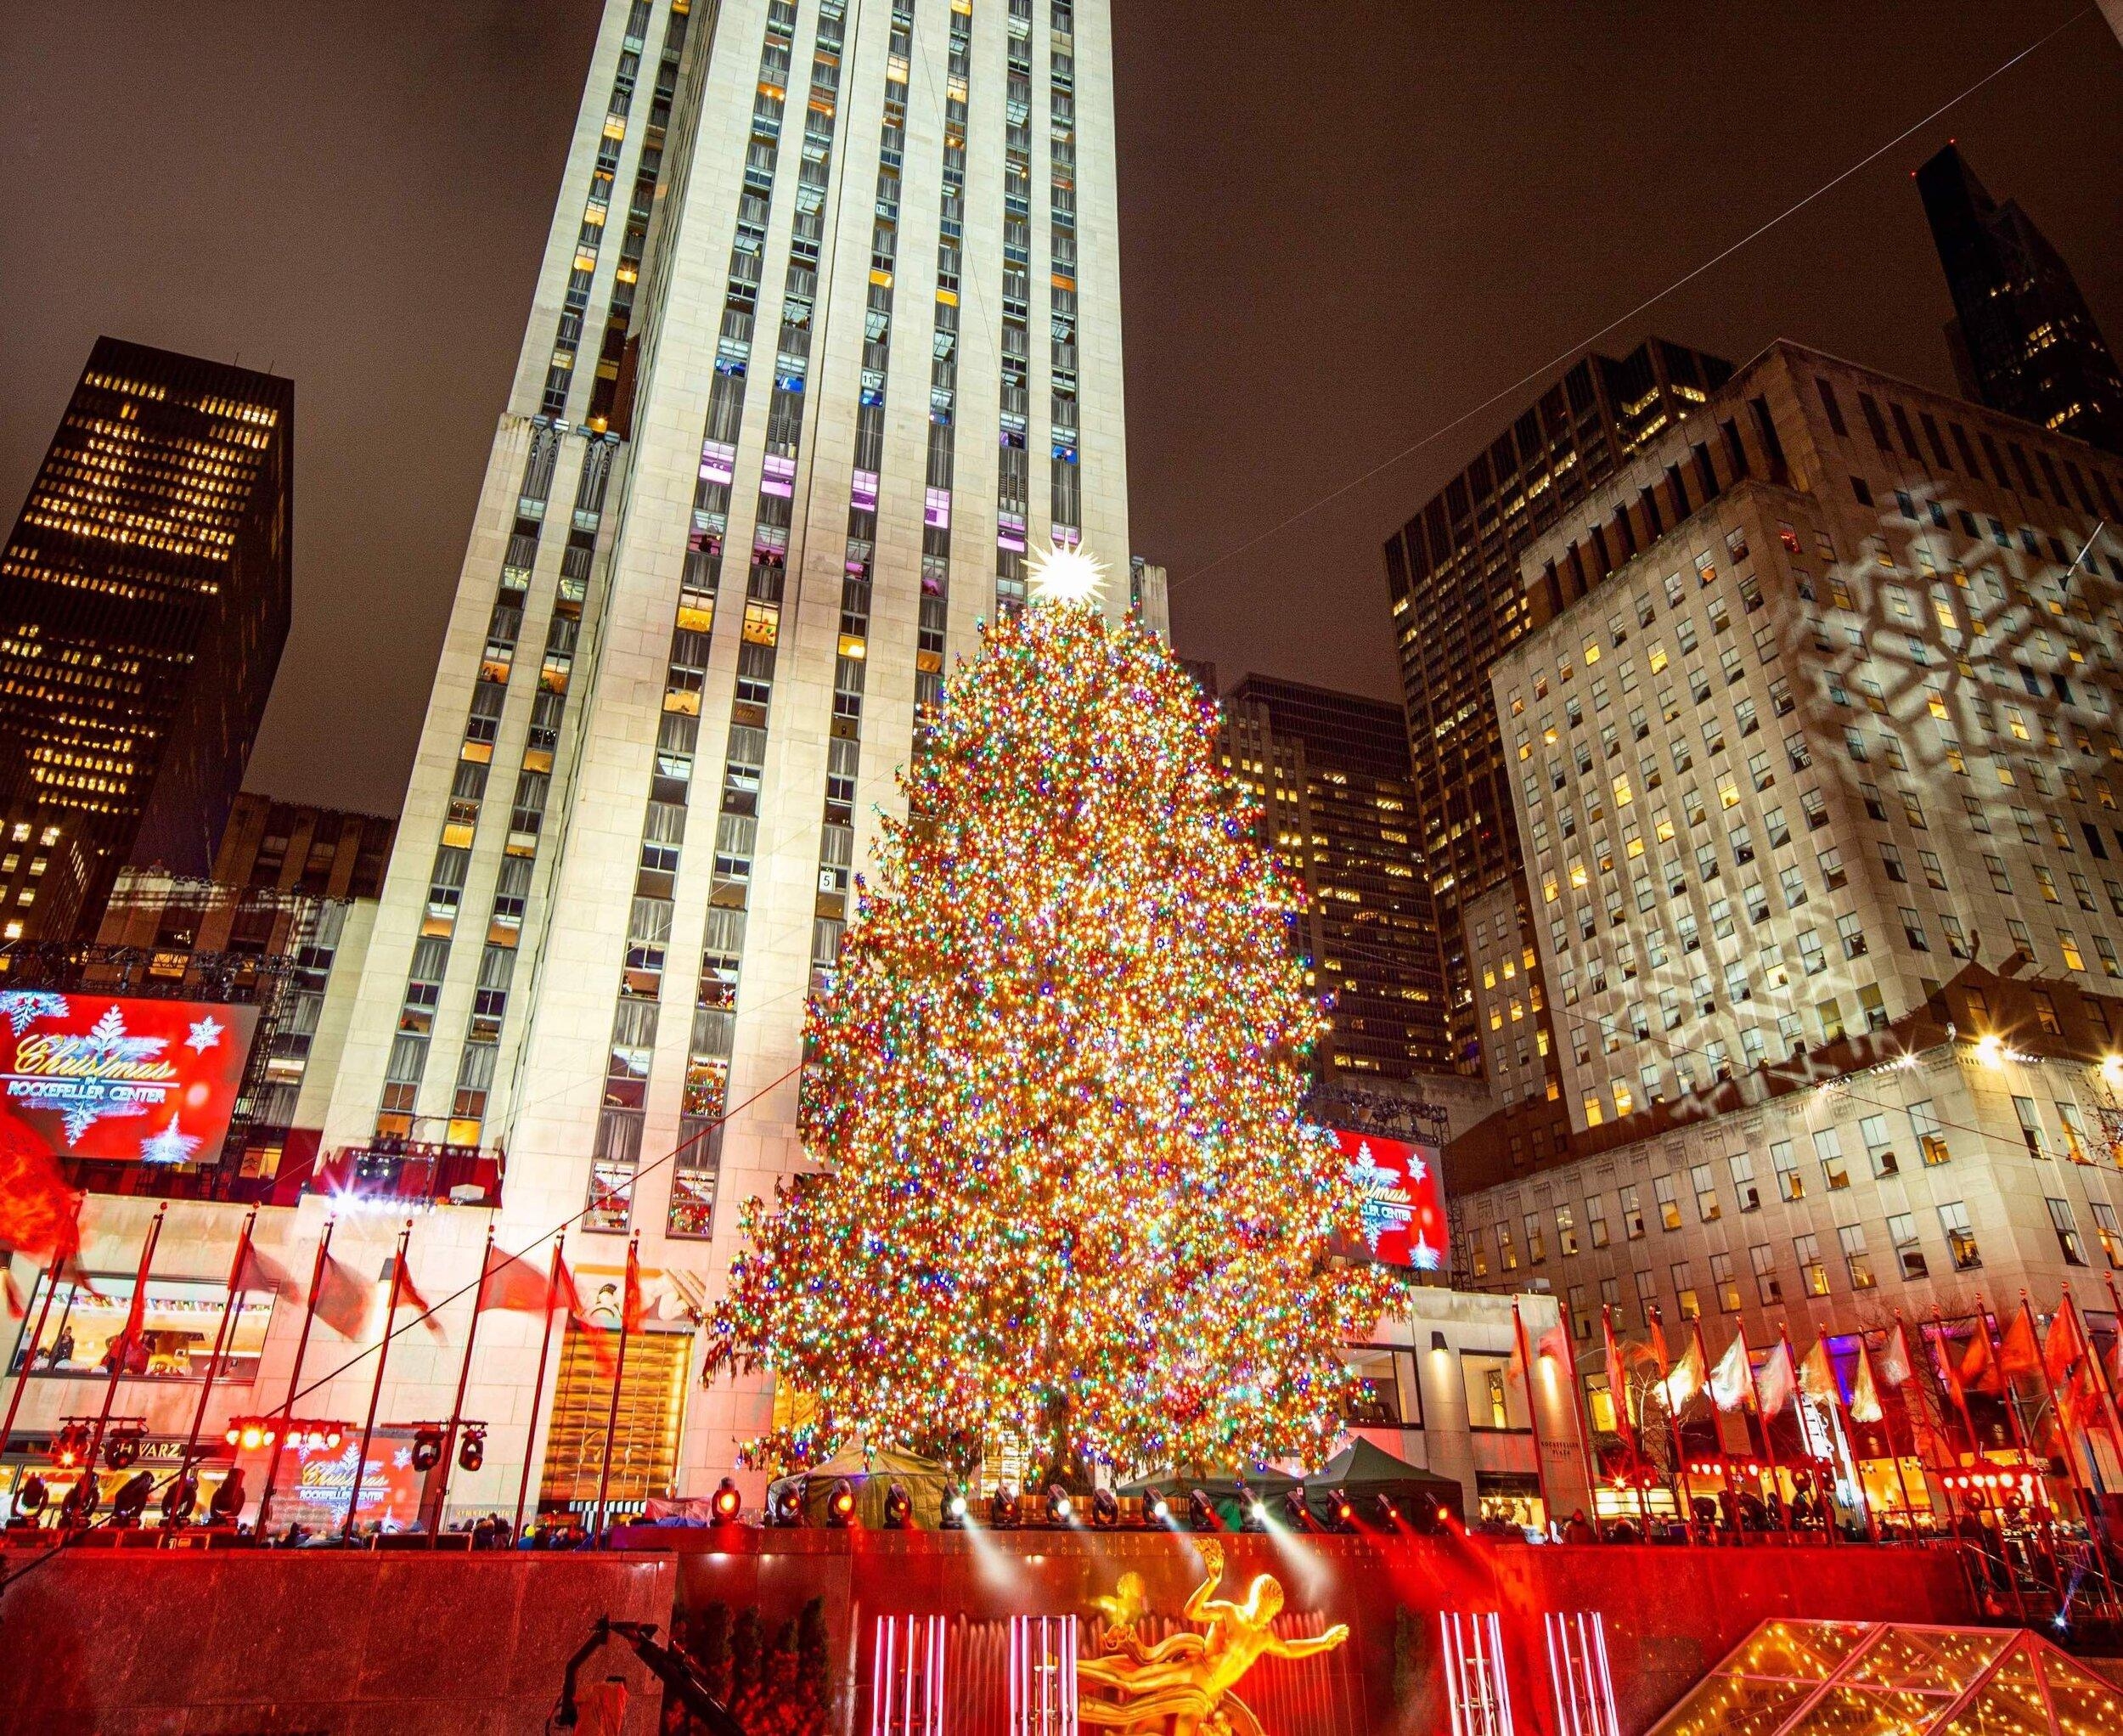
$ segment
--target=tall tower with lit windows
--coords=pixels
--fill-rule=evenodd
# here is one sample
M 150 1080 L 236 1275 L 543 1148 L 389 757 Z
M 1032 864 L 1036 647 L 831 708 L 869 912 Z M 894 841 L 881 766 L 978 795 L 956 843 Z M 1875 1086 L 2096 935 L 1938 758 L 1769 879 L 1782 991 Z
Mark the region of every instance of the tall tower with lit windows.
M 830 977 L 860 871 L 951 659 L 973 651 L 983 618 L 1022 606 L 1027 550 L 1078 541 L 1120 572 L 1128 558 L 1109 14 L 1101 0 L 608 0 L 511 392 L 500 419 L 325 1131 L 329 1147 L 399 1140 L 506 1151 L 498 1240 L 512 1248 L 588 1207 L 567 1247 L 578 1273 L 617 1268 L 629 1231 L 678 1295 L 713 1296 L 738 1246 L 737 1206 L 807 1163 L 794 1131 L 804 1005 Z M 697 1493 L 768 1418 L 767 1391 L 688 1388 L 673 1474 L 649 1483 Z M 533 1424 L 549 1496 L 565 1446 Z M 521 1451 L 496 1436 L 491 1463 Z

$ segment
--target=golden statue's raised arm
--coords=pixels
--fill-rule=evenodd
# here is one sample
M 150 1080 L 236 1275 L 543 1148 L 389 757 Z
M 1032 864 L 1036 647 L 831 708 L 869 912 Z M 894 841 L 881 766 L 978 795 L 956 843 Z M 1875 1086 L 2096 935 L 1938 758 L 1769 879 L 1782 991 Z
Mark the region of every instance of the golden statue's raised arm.
M 1346 1642 L 1349 1631 L 1346 1625 L 1337 1623 L 1316 1637 L 1309 1638 L 1285 1639 L 1270 1635 L 1265 1649 L 1269 1654 L 1286 1659 L 1298 1659 L 1332 1650 Z

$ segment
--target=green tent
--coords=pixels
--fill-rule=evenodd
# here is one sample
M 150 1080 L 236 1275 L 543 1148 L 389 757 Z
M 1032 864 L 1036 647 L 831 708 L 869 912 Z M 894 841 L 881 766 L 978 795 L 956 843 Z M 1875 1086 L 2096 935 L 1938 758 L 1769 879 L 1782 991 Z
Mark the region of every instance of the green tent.
M 1318 1471 L 1303 1480 L 1309 1499 L 1317 1512 L 1336 1489 L 1354 1498 L 1381 1495 L 1389 1498 L 1404 1514 L 1416 1515 L 1431 1500 L 1464 1522 L 1464 1489 L 1460 1482 L 1412 1465 L 1360 1436 Z
M 892 1484 L 898 1483 L 911 1498 L 913 1525 L 922 1530 L 938 1527 L 943 1487 L 952 1478 L 948 1468 L 938 1462 L 897 1450 L 848 1448 L 807 1472 L 780 1479 L 769 1485 L 767 1508 L 771 1514 L 782 1490 L 794 1485 L 802 1490 L 806 1525 L 823 1527 L 826 1523 L 826 1504 L 834 1482 L 845 1480 L 857 1499 L 857 1521 L 866 1529 L 883 1528 L 886 1501 Z

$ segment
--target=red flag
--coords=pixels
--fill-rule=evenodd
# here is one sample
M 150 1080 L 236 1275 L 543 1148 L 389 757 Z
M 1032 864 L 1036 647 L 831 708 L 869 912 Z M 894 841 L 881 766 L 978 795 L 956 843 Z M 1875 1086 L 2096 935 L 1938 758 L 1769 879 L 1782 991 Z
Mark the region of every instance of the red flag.
M 335 1256 L 327 1253 L 312 1306 L 315 1314 L 347 1339 L 359 1341 L 368 1335 L 374 1297 L 374 1287 Z
M 1663 1381 L 1670 1372 L 1670 1356 L 1659 1317 L 1654 1309 L 1648 1321 L 1648 1347 L 1655 1361 L 1660 1376 Z
M 394 1250 L 391 1261 L 397 1265 L 398 1298 L 401 1304 L 411 1307 L 415 1315 L 434 1336 L 440 1339 L 446 1337 L 442 1324 L 433 1307 L 425 1298 L 414 1284 L 408 1262 L 399 1260 Z M 387 1263 L 385 1271 L 386 1281 L 391 1277 L 391 1265 Z
M 116 1372 L 144 1372 L 148 1361 L 144 1343 L 144 1315 L 149 1275 L 155 1239 L 152 1232 L 144 1241 L 141 1258 L 124 1327 L 106 1345 L 104 1363 Z
M 2043 1371 L 2043 1360 L 2030 1306 L 2024 1297 L 2003 1339 L 1999 1356 L 1999 1365 L 2005 1375 L 2038 1374 Z
M 1987 1328 L 1979 1318 L 1978 1329 L 1953 1372 L 1956 1385 L 1960 1389 L 1996 1394 L 2002 1390 L 2002 1382 L 1991 1347 Z
M 630 1334 L 640 1331 L 644 1317 L 644 1304 L 636 1247 L 630 1240 L 625 1270 L 622 1304 L 622 1320 L 625 1330 Z
M 2042 1366 L 2048 1384 L 2053 1389 L 2060 1385 L 2082 1358 L 2083 1346 L 2075 1307 L 2067 1291 L 2053 1319 L 2042 1347 Z
M 7 1310 L 11 1317 L 20 1320 L 26 1317 L 27 1310 L 26 1304 L 10 1270 L 4 1272 L 6 1303 Z
M 612 1331 L 591 1319 L 584 1305 L 571 1270 L 563 1259 L 556 1263 L 559 1299 L 588 1345 L 601 1377 L 613 1378 L 617 1371 Z
M 1611 1402 L 1615 1414 L 1617 1431 L 1632 1454 L 1636 1451 L 1628 1408 L 1628 1385 L 1626 1371 L 1613 1335 L 1611 1307 L 1602 1306 L 1602 1327 L 1606 1367 Z
M 495 1309 L 541 1314 L 549 1312 L 564 1300 L 546 1274 L 520 1254 L 509 1254 L 496 1248 L 488 1248 L 484 1280 L 477 1303 L 481 1310 Z
M 0 1114 L 0 1243 L 48 1265 L 60 1264 L 77 1252 L 82 1239 L 78 1218 L 82 1197 L 67 1186 L 49 1151 L 29 1130 L 11 1118 Z
M 1559 1319 L 1557 1324 L 1541 1334 L 1537 1343 L 1535 1353 L 1537 1358 L 1546 1358 L 1568 1364 L 1570 1355 L 1565 1323 Z
M 246 1237 L 242 1240 L 237 1260 L 233 1265 L 228 1287 L 233 1293 L 260 1292 L 299 1299 L 301 1292 L 296 1280 L 257 1246 L 254 1238 Z

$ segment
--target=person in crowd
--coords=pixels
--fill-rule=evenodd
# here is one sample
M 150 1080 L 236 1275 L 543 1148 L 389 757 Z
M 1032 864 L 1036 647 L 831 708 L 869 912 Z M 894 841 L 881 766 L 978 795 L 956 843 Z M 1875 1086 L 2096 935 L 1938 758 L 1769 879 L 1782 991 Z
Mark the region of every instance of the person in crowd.
M 1590 1545 L 1596 1541 L 1596 1534 L 1583 1508 L 1580 1508 L 1574 1511 L 1564 1528 L 1563 1542 L 1572 1544 Z

